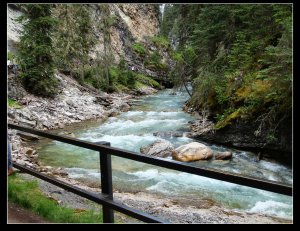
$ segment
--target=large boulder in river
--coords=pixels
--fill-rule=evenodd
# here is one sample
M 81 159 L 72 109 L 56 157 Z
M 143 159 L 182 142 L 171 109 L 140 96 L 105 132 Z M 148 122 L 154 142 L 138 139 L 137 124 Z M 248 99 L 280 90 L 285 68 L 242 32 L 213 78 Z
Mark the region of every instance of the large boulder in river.
M 144 154 L 160 157 L 167 157 L 172 155 L 172 151 L 174 151 L 174 147 L 169 141 L 165 140 L 157 140 L 155 142 L 144 147 L 141 147 L 140 150 L 141 153 Z
M 232 152 L 228 151 L 224 151 L 226 152 L 219 152 L 215 153 L 215 159 L 218 160 L 228 160 L 232 158 Z
M 190 143 L 185 145 L 183 145 L 175 149 L 172 153 L 172 157 L 173 159 L 185 162 L 192 161 L 201 160 L 205 160 L 210 159 L 213 155 L 213 151 L 207 146 L 201 143 L 195 142 Z

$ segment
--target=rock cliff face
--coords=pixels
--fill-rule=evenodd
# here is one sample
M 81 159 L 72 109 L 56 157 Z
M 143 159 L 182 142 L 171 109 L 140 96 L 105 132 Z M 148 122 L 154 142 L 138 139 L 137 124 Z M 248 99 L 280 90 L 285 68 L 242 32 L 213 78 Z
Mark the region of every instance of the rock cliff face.
M 119 59 L 121 55 L 126 55 L 126 48 L 131 45 L 132 42 L 136 41 L 140 42 L 144 42 L 145 38 L 157 35 L 159 31 L 159 23 L 158 18 L 159 16 L 153 4 L 109 4 L 110 14 L 116 17 L 116 23 L 111 31 L 113 52 L 116 59 Z M 22 15 L 20 8 L 13 4 L 8 4 L 7 11 L 7 39 L 10 43 L 14 43 L 19 41 L 19 37 L 22 27 L 19 23 L 14 21 L 18 16 Z M 96 4 L 90 4 L 91 14 L 95 21 L 96 17 L 101 19 L 101 15 Z M 99 41 L 96 48 L 102 50 L 101 44 L 103 44 L 103 36 L 100 31 L 98 31 Z M 9 43 L 8 49 L 11 50 L 11 46 Z
M 144 60 L 139 58 L 134 52 L 132 48 L 132 45 L 137 42 L 143 44 L 144 47 L 152 53 L 156 51 L 163 57 L 163 59 L 168 66 L 173 65 L 167 51 L 154 46 L 149 39 L 154 36 L 157 36 L 159 32 L 159 14 L 154 4 L 110 4 L 109 6 L 110 16 L 115 17 L 115 24 L 111 27 L 110 32 L 112 52 L 117 64 L 122 57 L 129 66 L 134 66 L 136 71 L 152 77 L 158 80 L 162 80 L 166 81 L 166 72 L 159 70 L 154 70 L 144 65 Z M 96 52 L 103 52 L 103 34 L 100 30 L 95 28 L 95 34 L 99 41 L 90 55 L 94 58 L 96 57 Z M 90 6 L 91 10 L 91 14 L 94 21 L 100 20 L 103 16 L 97 5 L 91 4 Z
M 12 4 L 8 4 L 7 11 L 7 51 L 9 51 L 15 54 L 16 52 L 16 44 L 19 40 L 20 33 L 22 29 L 22 26 L 18 23 L 14 21 L 14 20 L 22 14 L 21 11 Z
M 110 15 L 115 17 L 116 22 L 114 26 L 110 30 L 111 39 L 112 51 L 117 62 L 119 61 L 120 57 L 124 57 L 126 61 L 131 62 L 132 55 L 130 51 L 131 45 L 135 42 L 144 42 L 146 38 L 157 35 L 159 31 L 159 25 L 158 16 L 156 11 L 154 5 L 148 4 L 109 4 Z M 96 21 L 103 17 L 96 4 L 90 4 L 92 18 Z M 99 38 L 99 41 L 95 48 L 95 51 L 103 51 L 103 35 L 100 30 L 95 29 L 96 36 Z M 95 57 L 95 52 L 92 52 L 90 56 Z
M 164 62 L 170 67 L 172 63 L 167 51 L 154 46 L 148 39 L 159 34 L 159 12 L 156 5 L 152 4 L 108 4 L 110 16 L 115 17 L 115 22 L 110 30 L 111 46 L 115 61 L 117 64 L 123 57 L 128 66 L 134 66 L 136 71 L 152 77 L 157 80 L 162 80 L 166 81 L 167 76 L 166 71 L 158 70 L 144 66 L 144 60 L 141 59 L 133 52 L 132 45 L 137 42 L 142 44 L 152 53 L 157 51 L 162 57 Z M 22 14 L 19 8 L 13 4 L 9 4 L 7 9 L 8 13 L 7 36 L 8 45 L 7 50 L 15 54 L 16 52 L 16 44 L 19 40 L 20 32 L 22 30 L 22 26 L 13 20 Z M 98 41 L 95 46 L 90 52 L 91 59 L 96 58 L 96 53 L 98 52 L 102 53 L 104 49 L 103 44 L 103 32 L 97 27 L 97 23 L 99 23 L 104 16 L 97 4 L 89 4 L 91 18 L 95 25 L 93 31 Z

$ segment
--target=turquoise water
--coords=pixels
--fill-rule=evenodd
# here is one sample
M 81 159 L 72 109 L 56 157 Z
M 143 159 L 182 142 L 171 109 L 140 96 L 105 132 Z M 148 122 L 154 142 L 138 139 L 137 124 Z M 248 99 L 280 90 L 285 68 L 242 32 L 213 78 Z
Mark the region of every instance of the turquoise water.
M 172 197 L 177 197 L 191 199 L 209 199 L 227 208 L 265 214 L 292 219 L 292 198 L 277 194 L 194 175 L 166 169 L 117 157 L 112 157 L 113 173 L 113 185 L 115 189 L 131 192 L 138 191 L 163 194 Z M 116 117 L 111 117 L 103 123 L 95 123 L 91 126 L 78 129 L 74 128 L 73 132 L 76 138 L 93 142 L 102 141 L 110 142 L 111 146 L 139 152 L 139 148 L 161 138 L 153 136 L 153 132 L 166 131 L 175 131 L 188 132 L 188 121 L 195 120 L 192 116 L 182 111 L 182 106 L 189 96 L 184 92 L 179 92 L 175 95 L 169 95 L 173 90 L 167 89 L 153 95 L 144 97 L 136 102 L 136 106 L 132 107 L 130 111 L 122 113 Z M 45 165 L 65 167 L 71 177 L 85 179 L 91 181 L 99 182 L 99 154 L 96 152 L 55 141 L 39 144 L 39 158 Z M 264 160 L 256 162 L 256 156 L 252 153 L 228 148 L 216 145 L 209 145 L 213 150 L 220 151 L 231 150 L 234 156 L 231 161 L 197 161 L 189 164 L 242 174 L 285 183 L 292 184 L 292 169 L 281 164 Z M 186 137 L 170 137 L 165 139 L 177 146 L 195 141 Z

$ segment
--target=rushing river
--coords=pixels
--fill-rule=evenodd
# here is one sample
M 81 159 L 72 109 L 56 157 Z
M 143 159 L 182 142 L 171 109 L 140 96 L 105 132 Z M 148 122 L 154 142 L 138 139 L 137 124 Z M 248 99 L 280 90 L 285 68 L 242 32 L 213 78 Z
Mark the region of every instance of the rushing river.
M 113 177 L 113 187 L 119 190 L 131 192 L 142 191 L 166 195 L 170 197 L 204 199 L 212 200 L 222 206 L 232 209 L 265 214 L 284 218 L 292 219 L 292 198 L 290 197 L 242 186 L 158 167 L 129 160 L 118 157 L 112 157 Z M 195 120 L 192 116 L 182 111 L 182 106 L 189 96 L 184 92 L 179 92 L 175 95 L 171 95 L 172 90 L 168 89 L 153 95 L 144 97 L 136 101 L 137 105 L 132 107 L 130 111 L 122 113 L 116 117 L 111 117 L 103 123 L 95 123 L 85 128 L 74 128 L 73 132 L 76 138 L 93 142 L 102 141 L 110 142 L 111 146 L 139 152 L 140 147 L 151 143 L 160 138 L 153 135 L 154 132 L 167 131 L 188 131 L 188 121 Z M 55 141 L 48 141 L 39 143 L 39 158 L 44 164 L 57 167 L 64 167 L 68 172 L 70 177 L 91 182 L 99 182 L 100 177 L 99 168 L 99 156 L 97 152 L 85 149 Z M 229 161 L 218 161 L 214 160 L 204 161 L 197 161 L 189 164 L 242 174 L 285 183 L 292 184 L 292 169 L 281 164 L 264 160 L 256 162 L 256 156 L 252 153 L 215 145 L 208 145 L 214 150 L 220 151 L 229 150 L 233 152 L 233 159 Z M 195 140 L 185 137 L 170 137 L 165 139 L 169 140 L 175 147 Z

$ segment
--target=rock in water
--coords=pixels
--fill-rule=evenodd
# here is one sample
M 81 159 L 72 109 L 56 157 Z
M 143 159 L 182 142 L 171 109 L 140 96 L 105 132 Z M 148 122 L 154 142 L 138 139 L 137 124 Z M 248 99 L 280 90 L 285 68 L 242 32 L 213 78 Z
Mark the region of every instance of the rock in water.
M 213 152 L 210 148 L 205 145 L 201 143 L 195 142 L 191 142 L 193 143 L 188 143 L 190 144 L 183 145 L 175 149 L 172 153 L 172 157 L 173 159 L 185 162 L 192 161 L 201 160 L 205 160 L 209 159 L 213 156 Z
M 157 140 L 157 141 L 144 147 L 141 147 L 140 150 L 141 153 L 144 154 L 160 157 L 166 157 L 171 156 L 174 149 L 173 145 L 168 141 L 164 140 Z
M 215 159 L 218 160 L 228 160 L 232 158 L 232 152 L 228 151 L 224 151 L 226 152 L 219 152 L 215 154 Z

